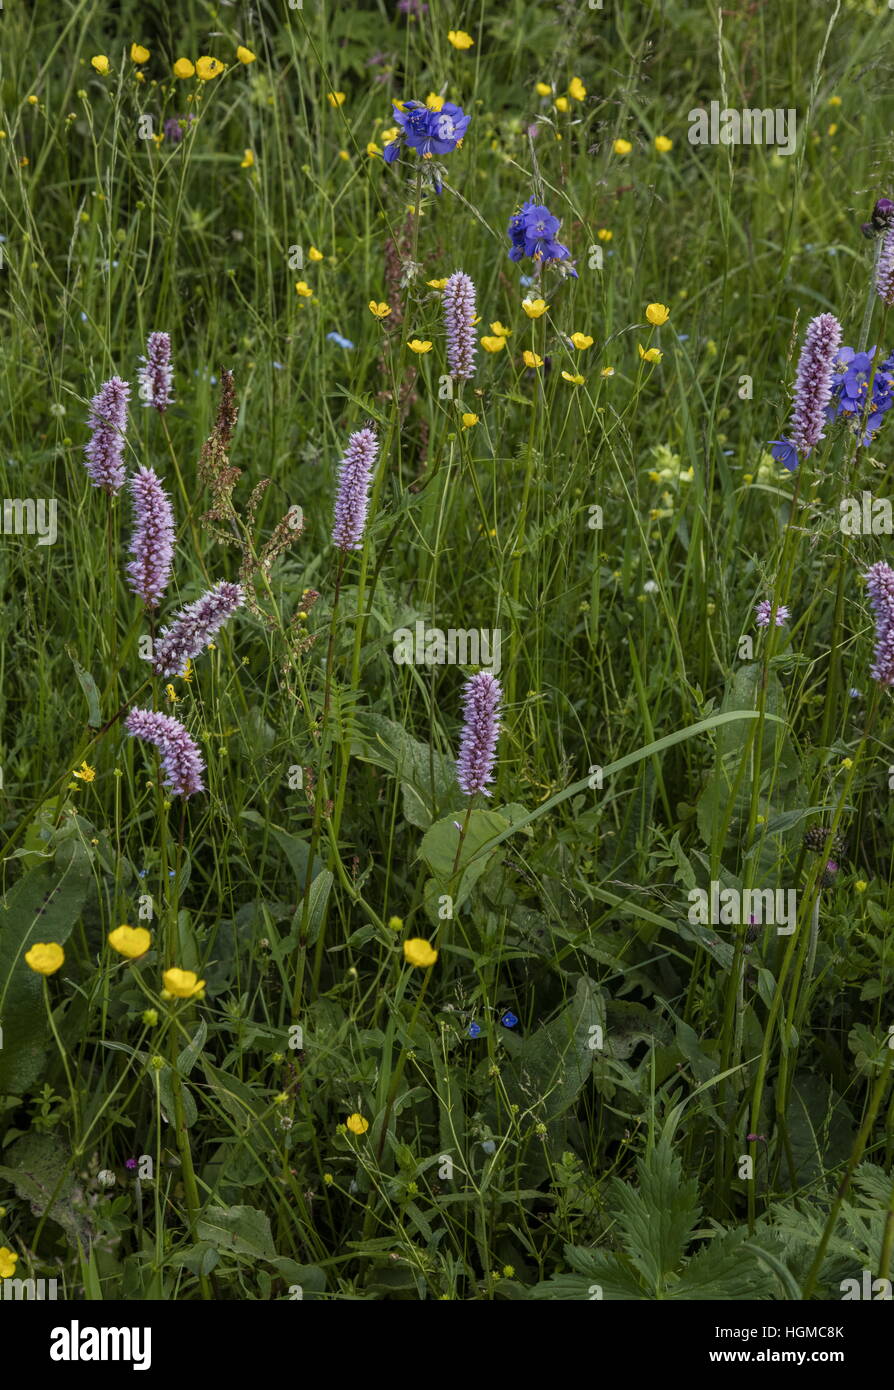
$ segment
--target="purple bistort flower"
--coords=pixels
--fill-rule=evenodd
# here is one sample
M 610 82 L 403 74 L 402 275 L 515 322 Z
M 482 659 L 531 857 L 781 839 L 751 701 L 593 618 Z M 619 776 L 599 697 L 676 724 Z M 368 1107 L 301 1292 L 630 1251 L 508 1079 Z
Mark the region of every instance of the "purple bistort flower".
M 447 340 L 447 359 L 450 375 L 460 379 L 470 379 L 474 372 L 476 348 L 474 322 L 476 315 L 476 297 L 474 285 L 470 277 L 461 271 L 456 271 L 448 279 L 443 292 L 443 309 Z
M 870 669 L 870 676 L 881 684 L 889 686 L 894 685 L 894 571 L 884 562 L 878 562 L 869 568 L 865 578 L 876 625 L 874 662 Z
M 761 600 L 756 606 L 756 625 L 763 628 L 769 627 L 772 620 L 777 627 L 781 627 L 791 618 L 790 609 L 785 605 L 774 606 L 771 600 Z
M 457 766 L 457 779 L 463 794 L 472 795 L 479 791 L 488 796 L 487 784 L 492 778 L 500 726 L 499 715 L 502 691 L 499 681 L 488 672 L 481 672 L 470 677 L 466 683 L 463 696 L 465 717 Z
M 182 673 L 187 661 L 197 657 L 229 618 L 244 603 L 244 592 L 240 585 L 223 581 L 196 600 L 179 611 L 169 626 L 163 628 L 156 643 L 152 666 L 156 676 L 168 677 Z
M 172 717 L 147 709 L 132 709 L 124 721 L 124 728 L 129 735 L 151 743 L 159 749 L 163 769 L 166 775 L 165 786 L 172 795 L 190 796 L 204 790 L 202 778 L 205 768 L 197 746 L 184 726 Z
M 145 405 L 152 406 L 160 413 L 164 412 L 173 400 L 171 393 L 172 388 L 171 343 L 170 337 L 167 333 L 160 331 L 149 333 L 147 343 L 147 355 L 139 360 L 145 364 L 138 371 L 140 386 L 139 395 Z
M 369 501 L 368 494 L 379 446 L 374 428 L 366 427 L 351 435 L 340 465 L 332 535 L 333 544 L 344 552 L 360 549 L 366 524 Z
M 170 117 L 165 120 L 163 127 L 164 138 L 175 144 L 181 142 L 190 124 L 196 120 L 196 116 L 192 113 L 184 116 Z
M 133 502 L 135 526 L 130 549 L 133 560 L 126 566 L 129 588 L 142 599 L 147 608 L 157 607 L 169 582 L 173 557 L 174 521 L 171 502 L 155 472 L 151 468 L 141 467 L 130 480 L 129 486 Z
M 127 422 L 127 412 L 130 390 L 129 384 L 116 376 L 104 383 L 92 400 L 88 422 L 93 432 L 90 440 L 85 447 L 86 467 L 94 486 L 103 488 L 110 495 L 118 492 L 125 482 L 126 471 L 123 459 L 124 439 Z
M 792 472 L 800 459 L 808 457 L 815 445 L 824 438 L 824 427 L 827 418 L 826 411 L 833 394 L 833 373 L 842 337 L 841 325 L 832 314 L 821 314 L 809 322 L 797 369 L 790 439 L 772 441 L 770 451 L 773 457 Z
M 866 237 L 871 238 L 884 231 L 894 223 L 894 201 L 884 197 L 877 200 L 872 213 L 870 222 L 862 224 L 861 230 Z
M 879 254 L 876 273 L 876 287 L 879 295 L 887 307 L 894 307 L 894 226 L 890 225 L 885 230 Z

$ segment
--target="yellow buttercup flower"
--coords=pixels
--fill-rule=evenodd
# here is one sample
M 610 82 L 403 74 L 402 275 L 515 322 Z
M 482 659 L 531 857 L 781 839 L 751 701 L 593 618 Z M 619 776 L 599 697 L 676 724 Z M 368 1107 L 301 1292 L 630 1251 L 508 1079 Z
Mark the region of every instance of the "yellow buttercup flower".
M 537 82 L 535 88 L 536 92 L 541 96 L 545 97 L 551 95 L 553 89 L 549 84 L 542 82 Z
M 403 942 L 403 950 L 406 961 L 412 966 L 419 968 L 426 968 L 432 966 L 437 961 L 438 953 L 427 940 L 420 938 L 411 938 Z
M 252 149 L 246 149 L 240 165 L 241 168 L 250 168 L 254 167 L 255 159 Z
M 0 1279 L 11 1278 L 15 1276 L 15 1268 L 19 1255 L 6 1246 L 0 1246 Z
M 526 349 L 523 353 L 523 358 L 525 365 L 529 368 L 540 368 L 543 364 L 543 359 L 535 353 Z
M 568 93 L 574 100 L 582 102 L 586 97 L 587 91 L 583 83 L 579 77 L 574 77 L 569 85 Z
M 575 348 L 579 350 L 584 350 L 592 346 L 594 340 L 593 337 L 580 332 L 576 332 L 570 335 L 570 340 Z
M 98 55 L 91 58 L 91 64 L 99 75 L 104 76 L 108 74 L 110 70 L 110 63 L 108 57 L 104 55 Z
M 295 283 L 295 290 L 300 297 L 307 298 L 311 297 L 313 293 L 312 288 L 304 281 L 300 281 Z
M 186 58 L 180 58 L 173 64 L 173 70 L 174 74 L 177 78 L 185 80 L 194 76 L 196 69 L 192 62 Z
M 541 297 L 536 299 L 526 299 L 522 302 L 522 306 L 527 316 L 532 319 L 538 319 L 548 310 L 549 306 Z
M 659 303 L 650 303 L 646 308 L 646 318 L 653 326 L 660 326 L 667 322 L 670 315 L 670 311 L 668 307 Z
M 597 236 L 599 240 L 607 243 L 613 239 L 613 232 L 607 228 L 598 229 Z
M 608 366 L 601 369 L 600 375 L 605 378 L 611 377 L 615 374 L 615 370 L 612 366 Z
M 616 154 L 624 156 L 630 153 L 632 149 L 632 144 L 624 138 L 618 138 L 613 143 L 613 149 Z
M 316 246 L 311 245 L 308 250 L 308 254 L 310 261 L 319 262 L 324 259 L 324 254 L 315 247 Z
M 392 126 L 386 130 L 382 130 L 381 137 L 384 143 L 388 143 L 397 138 L 400 133 L 400 128 L 396 126 Z
M 387 303 L 383 302 L 370 301 L 368 306 L 371 312 L 377 319 L 381 320 L 390 315 L 392 311 L 390 307 Z
M 570 104 L 568 98 L 564 96 L 560 96 L 555 99 L 554 105 L 556 109 L 562 113 L 566 113 L 570 108 Z
M 59 943 L 35 943 L 24 956 L 25 962 L 35 972 L 45 976 L 55 973 L 64 964 L 64 949 Z
M 94 781 L 96 776 L 96 770 L 83 761 L 79 770 L 75 770 L 72 774 L 74 777 L 89 783 Z
M 424 354 L 430 351 L 432 347 L 432 342 L 428 340 L 421 341 L 417 337 L 408 342 L 407 346 L 416 354 Z
M 256 61 L 256 56 L 251 50 L 244 46 L 240 45 L 236 50 L 236 57 L 239 62 L 246 65 Z
M 469 428 L 479 423 L 479 416 L 471 412 L 462 414 L 462 423 L 464 428 Z
M 403 926 L 403 919 L 397 915 L 393 915 L 389 919 L 387 924 L 390 929 L 395 930 L 400 930 Z
M 369 1121 L 359 1113 L 355 1112 L 349 1116 L 346 1122 L 347 1129 L 352 1133 L 359 1136 L 365 1133 L 369 1128 Z
M 577 386 L 583 385 L 586 382 L 584 376 L 577 374 L 573 375 L 564 370 L 560 373 L 564 379 Z
M 203 995 L 205 980 L 199 980 L 193 971 L 172 967 L 164 972 L 163 979 L 166 995 L 175 997 L 187 999 Z
M 491 332 L 496 335 L 504 337 L 507 337 L 511 334 L 512 330 L 506 327 L 499 321 L 495 321 L 490 324 Z
M 488 336 L 486 335 L 481 337 L 480 342 L 487 352 L 492 353 L 496 353 L 502 350 L 506 347 L 506 338 L 502 336 Z
M 350 161 L 350 155 L 348 151 L 344 149 L 340 149 L 338 152 L 338 157 L 344 161 Z
M 652 363 L 656 363 L 662 361 L 662 353 L 656 348 L 643 349 L 639 343 L 638 345 L 639 356 L 643 360 Z
M 443 107 L 445 98 L 435 93 L 430 93 L 426 99 L 425 107 L 434 112 L 440 112 Z
M 203 81 L 210 81 L 224 71 L 224 64 L 219 60 L 213 57 L 203 56 L 198 59 L 196 66 L 196 71 L 199 78 Z
M 373 141 L 369 141 L 366 146 L 366 151 L 367 155 L 373 157 L 382 155 L 383 152 L 381 147 Z
M 145 928 L 139 927 L 133 928 L 127 924 L 123 924 L 109 933 L 108 938 L 109 943 L 115 951 L 129 959 L 137 959 L 147 952 L 151 944 L 151 933 Z
M 147 62 L 150 57 L 150 51 L 144 47 L 136 43 L 132 43 L 130 50 L 130 57 L 133 62 L 137 64 L 142 64 Z
M 337 108 L 344 104 L 347 95 L 341 91 L 329 92 L 327 95 L 327 100 L 332 107 Z
M 450 30 L 447 36 L 450 43 L 456 50 L 466 50 L 473 46 L 474 41 L 470 35 L 464 31 L 460 30 Z
M 442 290 L 446 287 L 447 281 L 446 277 L 442 279 L 436 279 L 428 281 L 427 285 L 431 288 L 438 290 Z
M 828 105 L 837 107 L 842 104 L 842 99 L 838 95 L 834 95 L 829 98 Z
M 177 693 L 173 684 L 166 684 L 166 692 L 169 702 L 174 703 L 178 702 L 180 698 Z
M 654 146 L 657 152 L 662 153 L 667 153 L 673 148 L 673 142 L 670 138 L 663 136 L 656 136 L 654 142 Z

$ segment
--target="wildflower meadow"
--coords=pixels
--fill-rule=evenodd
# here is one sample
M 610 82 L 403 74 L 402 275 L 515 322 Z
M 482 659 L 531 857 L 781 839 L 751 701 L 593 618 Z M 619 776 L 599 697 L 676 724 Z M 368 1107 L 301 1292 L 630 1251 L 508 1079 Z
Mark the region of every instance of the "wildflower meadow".
M 0 516 L 0 1302 L 54 1300 L 53 1321 L 115 1321 L 84 1303 L 555 1301 L 712 1304 L 696 1360 L 750 1319 L 767 1361 L 812 1351 L 772 1328 L 834 1324 L 845 1304 L 891 1300 L 894 1277 L 894 477 L 894 161 L 891 119 L 894 12 L 884 0 L 561 0 L 557 3 L 269 0 L 151 5 L 6 0 L 0 11 Z M 50 1355 L 79 1359 L 74 1331 Z

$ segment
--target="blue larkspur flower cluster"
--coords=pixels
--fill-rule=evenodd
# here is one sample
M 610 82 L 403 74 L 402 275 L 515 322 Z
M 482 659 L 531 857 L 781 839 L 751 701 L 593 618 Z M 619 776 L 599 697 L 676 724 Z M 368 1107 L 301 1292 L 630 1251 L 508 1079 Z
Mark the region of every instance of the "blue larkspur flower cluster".
M 865 419 L 865 431 L 861 442 L 868 446 L 894 401 L 894 353 L 876 367 L 875 376 L 872 378 L 872 363 L 876 353 L 876 346 L 863 353 L 844 346 L 837 355 L 833 383 L 833 398 L 826 412 L 827 419 L 831 421 L 844 414 L 853 417 L 853 424 L 862 417 L 866 408 L 872 379 L 872 396 Z
M 560 220 L 551 213 L 547 207 L 528 200 L 509 220 L 508 233 L 512 244 L 509 253 L 510 259 L 517 262 L 526 256 L 544 264 L 557 263 L 577 279 L 577 274 L 570 262 L 570 250 L 556 238 L 561 226 Z
M 826 421 L 831 423 L 843 416 L 849 417 L 852 427 L 857 428 L 862 420 L 864 429 L 861 442 L 864 446 L 869 445 L 894 401 L 894 352 L 877 365 L 873 376 L 873 363 L 877 350 L 875 346 L 862 353 L 844 345 L 836 354 L 833 370 L 831 399 L 824 412 Z M 792 472 L 797 467 L 798 453 L 794 443 L 787 439 L 771 440 L 770 451 L 775 460 Z M 869 402 L 870 379 L 872 383 L 872 394 Z
M 393 107 L 394 122 L 401 128 L 401 135 L 386 145 L 383 154 L 386 163 L 391 164 L 397 157 L 403 144 L 416 151 L 425 158 L 444 155 L 453 151 L 460 145 L 471 120 L 471 116 L 465 114 L 460 106 L 445 101 L 437 111 L 416 100 L 411 100 Z
M 445 101 L 436 109 L 427 103 L 413 99 L 393 104 L 393 118 L 399 129 L 398 135 L 386 144 L 382 154 L 385 163 L 392 165 L 404 148 L 414 151 L 424 159 L 431 160 L 448 154 L 460 147 L 472 118 L 457 104 Z M 578 278 L 568 247 L 556 239 L 562 223 L 546 206 L 528 199 L 509 220 L 510 258 L 517 263 L 527 256 L 542 266 L 550 265 L 559 268 L 563 274 Z M 430 182 L 436 194 L 441 193 L 443 172 L 436 163 L 431 169 Z M 523 284 L 532 282 L 523 278 Z

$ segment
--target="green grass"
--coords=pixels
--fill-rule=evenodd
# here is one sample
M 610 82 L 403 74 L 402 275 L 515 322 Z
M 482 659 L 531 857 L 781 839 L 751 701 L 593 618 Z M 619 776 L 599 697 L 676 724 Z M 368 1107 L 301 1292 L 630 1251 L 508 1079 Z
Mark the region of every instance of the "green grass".
M 890 694 L 870 679 L 874 629 L 861 574 L 890 551 L 886 536 L 842 536 L 840 499 L 890 490 L 886 424 L 867 449 L 838 424 L 794 478 L 765 453 L 786 427 L 797 356 L 810 318 L 834 312 L 848 344 L 894 346 L 860 225 L 893 185 L 885 88 L 891 15 L 882 3 L 761 5 L 665 4 L 430 6 L 411 20 L 390 6 L 206 6 L 45 4 L 4 9 L 0 58 L 2 497 L 57 500 L 58 541 L 1 535 L 2 845 L 0 920 L 0 1245 L 18 1254 L 17 1276 L 60 1277 L 66 1296 L 141 1299 L 442 1299 L 609 1298 L 838 1298 L 842 1278 L 892 1275 L 894 1107 L 888 1076 L 892 955 Z M 191 681 L 149 679 L 139 646 L 151 628 L 125 582 L 131 507 L 91 487 L 83 463 L 88 402 L 114 373 L 133 383 L 126 462 L 157 468 L 173 498 L 178 533 L 174 574 L 158 622 L 220 580 L 253 576 L 253 597 L 193 666 Z M 501 631 L 505 700 L 493 797 L 468 805 L 454 778 L 467 667 L 395 663 L 393 633 L 416 624 Z M 419 186 L 409 157 L 390 168 L 366 151 L 392 123 L 390 101 L 442 92 L 474 116 L 439 196 Z M 543 273 L 544 317 L 529 321 L 505 230 L 510 215 L 532 195 L 560 215 L 579 278 Z M 165 799 L 152 750 L 124 736 L 120 717 L 133 700 L 176 714 L 198 741 L 208 768 L 204 795 Z M 341 566 L 330 537 L 338 464 L 349 434 L 372 420 L 382 443 L 364 549 Z M 791 936 L 689 922 L 689 890 L 716 880 L 728 887 L 798 889 L 798 924 Z M 448 397 L 439 281 L 461 267 L 476 283 L 480 338 L 499 320 L 512 334 Z M 689 144 L 688 112 L 711 104 L 797 110 L 796 151 Z M 234 525 L 212 531 L 198 460 L 214 424 L 224 369 L 236 382 Z M 172 336 L 176 402 L 163 418 L 139 401 L 135 376 L 150 330 Z M 819 824 L 845 836 L 831 887 L 802 835 Z M 106 944 L 119 924 L 151 926 L 151 952 L 131 964 Z M 162 972 L 173 963 L 207 981 L 202 1000 L 162 999 Z M 65 966 L 42 982 L 22 960 L 35 940 L 64 943 Z M 170 76 L 175 59 L 207 53 L 229 65 L 209 83 Z M 753 606 L 768 596 L 793 610 L 786 628 L 757 630 Z M 437 941 L 430 972 L 405 964 L 403 939 Z M 588 93 L 563 112 L 534 83 L 565 93 L 576 75 Z M 182 142 L 150 137 L 194 114 Z M 655 301 L 671 309 L 661 328 L 644 318 Z M 151 50 L 139 83 L 131 42 Z M 460 52 L 446 38 L 460 27 L 476 41 Z M 299 506 L 304 529 L 276 528 Z

